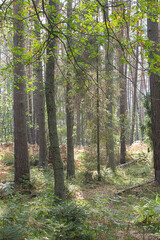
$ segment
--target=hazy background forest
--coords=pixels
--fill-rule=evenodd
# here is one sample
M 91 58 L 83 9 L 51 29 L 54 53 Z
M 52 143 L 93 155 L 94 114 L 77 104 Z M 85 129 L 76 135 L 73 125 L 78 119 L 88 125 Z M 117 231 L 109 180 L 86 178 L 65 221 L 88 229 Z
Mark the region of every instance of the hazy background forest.
M 118 1 L 60 0 L 39 1 L 5 0 L 0 2 L 0 138 L 1 145 L 0 172 L 2 208 L 0 206 L 0 239 L 115 239 L 120 235 L 119 239 L 159 239 L 159 207 L 160 159 L 160 109 L 159 105 L 160 93 L 160 8 L 159 1 Z M 123 208 L 128 210 L 128 215 L 123 212 Z M 100 217 L 96 218 L 96 210 Z M 137 229 L 138 223 L 142 226 Z M 136 204 L 140 207 L 135 209 Z M 19 231 L 19 235 L 14 234 Z

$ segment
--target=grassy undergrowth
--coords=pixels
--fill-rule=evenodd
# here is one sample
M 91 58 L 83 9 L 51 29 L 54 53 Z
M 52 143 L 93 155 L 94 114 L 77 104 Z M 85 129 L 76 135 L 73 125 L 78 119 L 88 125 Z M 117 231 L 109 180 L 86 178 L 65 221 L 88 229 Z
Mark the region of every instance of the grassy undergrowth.
M 77 174 L 75 179 L 66 182 L 66 186 L 67 202 L 59 204 L 54 203 L 54 199 L 53 195 L 54 189 L 54 180 L 52 168 L 48 168 L 47 171 L 40 170 L 33 164 L 31 171 L 31 189 L 15 188 L 13 184 L 8 185 L 8 192 L 6 196 L 0 200 L 0 240 L 48 240 L 46 239 L 56 240 L 60 239 L 65 240 L 95 240 L 99 239 L 106 240 L 125 239 L 123 240 L 141 239 L 160 239 L 160 227 L 160 187 L 154 183 L 149 184 L 145 184 L 137 188 L 129 189 L 128 188 L 137 184 L 144 183 L 153 178 L 153 167 L 151 154 L 142 159 L 143 151 L 135 154 L 132 151 L 132 158 L 141 157 L 134 163 L 124 168 L 118 167 L 115 173 L 103 165 L 101 173 L 102 175 L 102 181 L 98 183 L 95 168 L 95 155 L 92 151 L 81 149 L 81 151 L 76 150 L 76 162 Z M 13 182 L 13 168 L 7 168 L 8 175 L 5 177 L 5 181 Z M 8 166 L 7 156 L 4 163 L 1 159 L 1 166 Z M 126 189 L 126 191 L 120 195 L 116 193 L 120 191 Z M 11 162 L 11 155 L 9 155 L 9 162 Z M 32 156 L 32 161 L 34 160 L 34 156 Z M 85 175 L 87 171 L 89 175 Z

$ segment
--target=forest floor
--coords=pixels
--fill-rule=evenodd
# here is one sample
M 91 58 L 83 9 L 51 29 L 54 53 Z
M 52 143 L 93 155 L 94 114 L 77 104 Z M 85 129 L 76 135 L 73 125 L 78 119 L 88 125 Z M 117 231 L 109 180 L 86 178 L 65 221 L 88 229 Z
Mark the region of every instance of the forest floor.
M 155 240 L 160 239 L 160 186 L 154 182 L 154 176 L 152 158 L 152 152 L 148 152 L 148 145 L 137 142 L 127 149 L 127 164 L 123 167 L 117 163 L 120 156 L 116 155 L 117 167 L 115 174 L 106 164 L 105 150 L 101 149 L 101 158 L 102 162 L 101 171 L 101 181 L 97 181 L 96 164 L 96 153 L 93 147 L 81 147 L 75 149 L 76 178 L 71 180 L 66 180 L 67 198 L 67 205 L 53 208 L 53 195 L 54 181 L 52 168 L 50 166 L 45 172 L 37 168 L 38 146 L 29 146 L 29 150 L 31 167 L 31 179 L 32 189 L 26 189 L 22 187 L 17 188 L 12 184 L 13 180 L 13 143 L 3 143 L 0 148 L 0 181 L 1 186 L 8 184 L 7 191 L 1 191 L 0 208 L 0 240 L 37 240 L 58 239 L 67 240 L 71 239 L 80 240 L 98 239 L 107 240 L 112 240 L 116 239 L 123 240 Z M 81 214 L 81 210 L 75 208 L 75 203 L 87 212 L 84 221 L 76 220 L 72 226 L 73 215 Z M 66 147 L 61 145 L 61 154 L 64 164 L 64 168 L 66 168 Z M 62 219 L 56 217 L 55 211 L 59 211 L 58 216 L 63 212 Z M 65 215 L 71 221 L 63 220 Z M 78 217 L 83 219 L 83 213 Z M 48 213 L 55 212 L 52 216 Z

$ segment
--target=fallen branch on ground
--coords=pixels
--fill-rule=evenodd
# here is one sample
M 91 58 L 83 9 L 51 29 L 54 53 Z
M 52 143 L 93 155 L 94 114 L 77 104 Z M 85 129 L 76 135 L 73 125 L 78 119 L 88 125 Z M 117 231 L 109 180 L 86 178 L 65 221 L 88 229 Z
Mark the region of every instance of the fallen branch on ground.
M 127 167 L 129 165 L 134 163 L 138 161 L 144 160 L 148 157 L 148 153 L 146 156 L 140 157 L 129 162 L 124 164 L 122 164 L 119 166 L 120 168 Z
M 125 192 L 126 192 L 135 188 L 141 187 L 141 186 L 151 183 L 155 181 L 155 179 L 153 179 L 144 183 L 138 184 L 133 186 L 120 191 L 116 193 L 116 195 L 120 195 Z

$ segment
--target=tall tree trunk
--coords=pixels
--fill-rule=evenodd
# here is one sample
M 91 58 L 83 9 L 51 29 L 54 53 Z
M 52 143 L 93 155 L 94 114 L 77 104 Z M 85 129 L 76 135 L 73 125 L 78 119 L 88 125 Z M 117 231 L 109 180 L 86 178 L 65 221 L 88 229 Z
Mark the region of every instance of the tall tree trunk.
M 135 125 L 136 109 L 137 103 L 136 105 L 137 101 L 137 87 L 138 71 L 138 56 L 139 52 L 138 49 L 138 45 L 136 48 L 136 59 L 135 70 L 134 81 L 133 79 L 134 87 L 133 102 L 132 117 L 132 126 L 131 133 L 130 146 L 133 142 L 133 140 Z
M 160 183 L 160 76 L 157 69 L 157 71 L 152 71 L 151 69 L 150 77 L 150 81 L 151 101 L 152 123 L 153 146 L 154 158 L 155 179 L 156 180 Z M 149 13 L 147 21 L 148 31 L 148 37 L 151 42 L 152 40 L 152 48 L 150 51 L 150 61 L 151 63 L 154 58 L 154 54 L 160 55 L 160 54 L 157 48 L 158 48 L 157 44 L 159 43 L 159 39 L 158 24 L 158 16 L 155 16 L 153 12 L 152 14 L 152 9 L 148 7 Z M 154 62 L 154 67 L 158 67 L 158 60 L 155 64 Z M 153 5 L 153 1 L 148 1 L 148 4 L 152 3 Z M 152 18 L 153 19 L 155 20 L 153 22 Z M 155 1 L 155 3 L 157 2 L 159 1 Z
M 14 3 L 14 18 L 15 18 L 13 23 L 14 27 L 14 47 L 16 50 L 13 55 L 14 65 L 14 121 L 14 154 L 15 176 L 15 183 L 20 183 L 24 180 L 30 180 L 30 173 L 29 162 L 28 151 L 27 140 L 26 121 L 26 117 L 25 94 L 25 75 L 24 66 L 22 61 L 24 53 L 24 26 L 22 18 L 22 10 L 24 6 L 22 1 L 16 0 Z
M 120 87 L 120 142 L 121 146 L 120 157 L 120 163 L 123 164 L 126 162 L 126 80 L 124 74 L 124 65 L 121 61 L 121 60 L 123 56 L 122 50 L 119 50 L 119 57 L 120 61 L 119 65 L 119 69 Z M 121 30 L 120 36 L 123 37 L 123 30 Z
M 66 99 L 66 113 L 67 131 L 67 178 L 70 178 L 75 176 L 75 172 L 74 155 L 74 150 L 73 131 L 73 122 L 74 111 L 72 93 L 72 89 L 71 76 L 69 68 L 69 58 L 67 62 L 68 66 L 67 79 Z M 72 14 L 72 0 L 69 0 L 67 4 L 67 15 L 68 21 Z M 68 44 L 71 44 L 72 39 L 70 39 L 69 35 L 71 30 L 69 24 L 67 24 L 68 34 Z M 69 45 L 68 48 L 67 50 L 69 50 Z
M 98 62 L 98 58 L 97 61 L 97 67 L 96 71 L 97 79 L 96 78 L 97 82 L 97 92 L 96 96 L 97 94 L 96 99 L 97 97 L 96 104 L 96 108 L 97 120 L 96 118 L 97 124 L 96 122 L 97 130 L 97 142 L 96 140 L 97 144 L 97 168 L 98 178 L 99 182 L 101 180 L 100 169 L 100 121 L 99 116 L 100 112 L 99 109 L 100 105 L 99 107 L 100 100 L 99 97 L 100 99 L 99 88 L 99 75 Z M 98 46 L 97 48 L 97 53 L 98 51 Z
M 96 43 L 97 52 L 95 53 L 97 53 L 96 62 L 96 82 L 97 86 L 96 93 L 96 124 L 97 130 L 96 128 L 97 132 L 96 130 L 97 136 L 95 137 L 97 137 L 96 141 L 97 147 L 97 165 L 98 181 L 102 180 L 101 179 L 101 174 L 100 169 L 101 171 L 100 167 L 101 169 L 100 162 L 100 101 L 99 84 L 99 55 L 98 57 L 99 53 L 99 45 L 100 44 Z M 97 15 L 96 20 L 98 25 L 99 20 L 98 19 L 98 17 L 99 9 L 97 9 Z
M 111 63 L 113 57 L 111 54 L 112 49 L 107 49 L 108 47 L 106 43 L 105 48 L 105 75 L 107 79 L 106 84 L 106 99 L 108 100 L 107 109 L 107 117 L 106 128 L 107 134 L 106 143 L 107 153 L 107 157 L 109 157 L 109 165 L 114 172 L 116 167 L 115 161 L 114 148 L 113 127 L 113 78 L 111 74 L 111 67 L 109 64 L 109 60 Z M 108 20 L 109 16 L 108 15 L 108 9 L 107 9 L 104 15 L 104 21 Z M 108 6 L 108 1 L 106 1 L 106 2 Z M 109 53 L 110 51 L 110 55 Z
M 45 132 L 45 103 L 44 88 L 43 84 L 42 67 L 42 61 L 40 57 L 41 56 L 37 56 L 37 60 L 34 67 L 35 81 L 35 83 L 36 89 L 34 93 L 35 104 L 35 108 L 36 120 L 39 128 L 38 135 L 39 153 L 39 166 L 41 166 L 45 167 L 47 164 L 47 148 Z M 38 25 L 38 21 L 35 20 L 35 32 L 37 40 L 40 41 L 40 30 Z
M 55 93 L 55 76 L 54 72 L 55 68 L 55 60 L 54 53 L 56 44 L 56 40 L 55 36 L 51 35 L 49 41 L 48 45 L 47 52 L 48 57 L 46 65 L 46 83 L 45 87 L 46 101 L 47 106 L 48 122 L 49 134 L 50 148 L 51 160 L 53 163 L 54 172 L 55 186 L 55 196 L 56 196 L 62 200 L 65 200 L 65 190 L 64 177 L 63 162 L 62 162 L 60 153 L 58 137 L 57 126 L 56 114 Z M 53 11 L 53 9 L 56 9 L 56 3 L 51 0 L 49 0 L 49 4 L 52 9 L 52 13 L 51 11 L 49 16 L 50 20 L 49 22 L 51 30 L 54 26 L 54 20 L 56 17 L 56 11 Z

